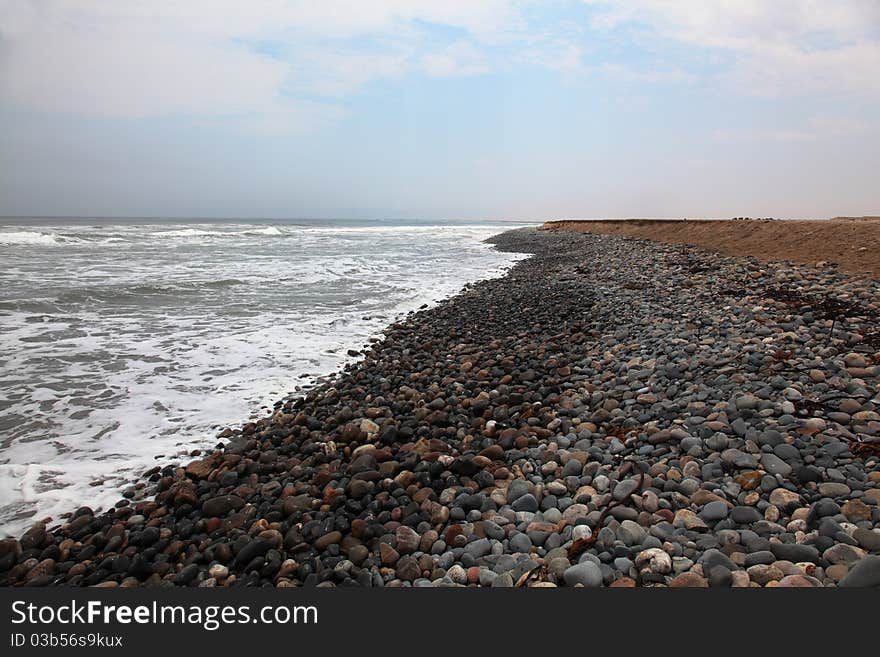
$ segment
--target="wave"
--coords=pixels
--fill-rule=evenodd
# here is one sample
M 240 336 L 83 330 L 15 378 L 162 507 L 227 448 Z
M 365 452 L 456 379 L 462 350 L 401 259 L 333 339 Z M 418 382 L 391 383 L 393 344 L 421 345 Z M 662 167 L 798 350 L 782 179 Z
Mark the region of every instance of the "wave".
M 440 235 L 460 233 L 464 238 L 497 232 L 501 227 L 489 224 L 443 224 L 344 226 L 329 226 L 293 225 L 282 227 L 274 225 L 228 225 L 222 228 L 213 225 L 196 224 L 184 227 L 175 225 L 147 231 L 129 230 L 106 232 L 105 228 L 75 232 L 55 230 L 45 230 L 41 231 L 23 230 L 0 232 L 0 245 L 54 246 L 71 244 L 99 246 L 135 242 L 153 237 L 172 240 L 185 240 L 303 237 L 321 238 L 372 235 L 404 236 L 408 234 Z
M 194 237 L 208 237 L 225 236 L 231 234 L 223 231 L 214 231 L 190 228 L 182 229 L 162 231 L 155 233 L 155 236 L 163 238 Z
M 206 281 L 183 281 L 158 284 L 150 283 L 140 283 L 125 285 L 115 285 L 88 287 L 66 292 L 59 295 L 55 301 L 62 304 L 79 303 L 105 303 L 126 302 L 138 297 L 171 296 L 177 296 L 198 294 L 207 290 L 221 290 L 245 284 L 242 280 L 232 278 Z
M 164 238 L 239 238 L 243 236 L 253 236 L 257 237 L 272 236 L 281 236 L 287 234 L 275 226 L 267 226 L 265 227 L 255 227 L 242 230 L 213 230 L 201 228 L 187 228 L 170 230 L 166 230 L 155 233 L 156 236 Z
M 7 245 L 56 245 L 61 244 L 82 242 L 78 238 L 66 236 L 55 233 L 48 233 L 28 231 L 15 231 L 11 232 L 0 232 L 0 244 Z
M 506 228 L 488 224 L 421 224 L 417 225 L 386 225 L 364 226 L 332 226 L 300 227 L 306 234 L 325 234 L 330 235 L 399 233 L 403 234 L 420 233 L 461 233 L 465 235 L 488 231 L 500 232 Z
M 281 231 L 281 230 L 274 226 L 269 226 L 269 227 L 258 229 L 246 230 L 243 234 L 248 235 L 277 236 L 284 235 L 285 233 Z

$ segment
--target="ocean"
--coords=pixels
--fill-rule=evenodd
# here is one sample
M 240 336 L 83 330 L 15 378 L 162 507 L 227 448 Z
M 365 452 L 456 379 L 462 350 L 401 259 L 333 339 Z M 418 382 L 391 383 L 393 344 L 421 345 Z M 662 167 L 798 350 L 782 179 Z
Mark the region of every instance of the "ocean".
M 500 275 L 523 255 L 497 252 L 482 240 L 517 225 L 512 223 L 436 224 L 412 222 L 191 220 L 6 220 L 0 222 L 0 535 L 18 534 L 34 522 L 87 504 L 96 510 L 114 504 L 124 487 L 152 466 L 185 461 L 189 451 L 214 447 L 218 431 L 269 413 L 276 401 L 297 394 L 351 360 L 348 350 L 358 350 L 404 314 L 458 292 L 466 283 Z

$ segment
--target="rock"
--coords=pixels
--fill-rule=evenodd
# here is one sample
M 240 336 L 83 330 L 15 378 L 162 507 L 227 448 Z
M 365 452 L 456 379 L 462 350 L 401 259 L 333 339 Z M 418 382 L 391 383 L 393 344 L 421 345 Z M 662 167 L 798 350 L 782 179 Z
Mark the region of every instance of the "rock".
M 177 574 L 174 579 L 175 584 L 182 586 L 186 586 L 191 583 L 195 582 L 200 570 L 198 564 L 193 563 L 182 568 Z
M 48 581 L 54 573 L 56 564 L 54 559 L 48 558 L 40 561 L 30 569 L 24 577 L 24 581 L 29 585 L 34 585 L 36 580 L 41 579 L 48 583 Z
M 185 473 L 189 476 L 198 479 L 207 479 L 214 469 L 214 459 L 204 459 L 191 462 L 185 467 Z
M 738 410 L 752 410 L 758 407 L 761 400 L 754 396 L 746 394 L 737 398 L 735 403 Z
M 22 551 L 21 543 L 16 539 L 12 538 L 0 539 L 0 572 L 10 570 L 17 561 Z
M 229 569 L 225 566 L 221 564 L 215 564 L 209 568 L 208 572 L 209 576 L 219 582 L 221 582 L 227 578 L 229 574 Z
M 644 540 L 647 534 L 644 528 L 634 521 L 628 520 L 621 521 L 620 536 L 626 545 L 632 545 L 641 544 Z
M 880 556 L 869 555 L 865 557 L 851 566 L 847 574 L 839 584 L 842 587 L 855 587 L 859 588 L 868 587 L 880 587 Z
M 694 572 L 685 572 L 678 575 L 670 582 L 669 586 L 673 588 L 708 588 L 709 584 L 705 578 Z
M 683 527 L 690 530 L 700 530 L 708 528 L 707 524 L 699 517 L 691 511 L 687 509 L 681 509 L 676 512 L 673 521 L 673 525 L 677 527 Z
M 668 574 L 672 569 L 672 562 L 671 558 L 666 552 L 659 548 L 653 548 L 640 552 L 636 557 L 635 561 L 636 567 L 642 570 L 648 570 L 653 573 L 660 574 Z
M 421 570 L 416 559 L 409 555 L 400 558 L 397 562 L 395 570 L 395 573 L 398 578 L 405 581 L 413 582 L 421 576 Z
M 698 515 L 704 521 L 714 523 L 727 517 L 728 513 L 728 507 L 726 502 L 722 501 L 712 501 L 705 505 Z
M 467 573 L 466 570 L 456 563 L 447 571 L 447 575 L 455 584 L 466 585 L 468 581 Z M 513 583 L 511 580 L 511 587 Z M 502 584 L 496 584 L 499 586 Z
M 841 511 L 847 518 L 851 522 L 855 523 L 861 521 L 871 520 L 872 514 L 871 508 L 861 501 L 857 499 L 847 501 L 841 507 Z
M 314 542 L 315 549 L 324 550 L 331 545 L 339 543 L 342 539 L 342 535 L 340 531 L 332 531 L 317 538 Z
M 618 501 L 622 501 L 626 499 L 638 489 L 639 485 L 639 480 L 630 478 L 619 482 L 613 489 L 612 498 Z
M 511 505 L 515 511 L 536 512 L 540 509 L 537 501 L 533 495 L 528 493 L 517 498 Z
M 723 565 L 716 565 L 709 568 L 708 575 L 708 580 L 711 588 L 724 588 L 731 587 L 734 581 L 732 571 Z
M 564 557 L 556 557 L 551 559 L 547 565 L 549 573 L 552 575 L 555 580 L 562 580 L 565 572 L 571 565 L 568 559 Z
M 485 538 L 481 538 L 469 543 L 465 548 L 466 552 L 475 558 L 483 557 L 487 555 L 491 552 L 492 546 L 491 541 Z
M 849 487 L 845 484 L 834 482 L 824 482 L 819 484 L 818 489 L 820 494 L 825 497 L 829 497 L 833 498 L 846 496 L 850 494 L 851 491 Z
M 367 440 L 374 440 L 378 436 L 380 429 L 379 425 L 369 419 L 365 418 L 361 420 L 359 427 L 360 431 L 364 435 Z
M 817 549 L 810 545 L 787 543 L 776 543 L 771 545 L 771 550 L 778 560 L 783 560 L 790 561 L 794 563 L 805 562 L 818 563 L 820 554 Z
M 729 517 L 736 523 L 740 525 L 746 525 L 761 521 L 763 517 L 755 507 L 745 506 L 736 506 L 730 512 Z
M 291 515 L 295 513 L 306 511 L 312 507 L 313 498 L 309 495 L 304 494 L 286 498 L 282 504 L 282 508 L 285 515 Z
M 759 486 L 763 475 L 760 471 L 750 470 L 751 471 L 742 472 L 733 479 L 744 490 L 753 490 Z
M 763 454 L 761 458 L 761 462 L 765 470 L 769 473 L 775 475 L 779 475 L 783 477 L 788 477 L 792 471 L 792 467 L 783 460 L 774 454 Z
M 781 509 L 797 506 L 801 505 L 801 499 L 798 493 L 781 488 L 776 488 L 770 493 L 769 502 Z
M 772 581 L 779 581 L 784 577 L 784 573 L 774 565 L 770 564 L 758 564 L 748 568 L 747 570 L 750 580 L 762 586 Z
M 256 557 L 265 555 L 273 546 L 272 542 L 261 538 L 257 538 L 244 545 L 235 557 L 234 565 L 240 567 L 245 567 Z
M 379 543 L 379 549 L 380 557 L 382 565 L 387 566 L 394 566 L 398 560 L 400 556 L 396 550 L 386 543 Z
M 722 452 L 721 455 L 722 460 L 738 468 L 752 470 L 757 467 L 758 463 L 757 459 L 753 455 L 748 454 L 736 449 L 727 449 Z
M 779 587 L 786 588 L 810 588 L 821 587 L 822 585 L 820 581 L 812 577 L 804 575 L 789 575 L 782 578 L 779 582 Z
M 830 547 L 823 552 L 822 557 L 824 560 L 832 564 L 852 564 L 864 558 L 866 554 L 864 550 L 844 543 L 839 543 Z
M 748 553 L 745 557 L 744 564 L 747 569 L 752 566 L 760 564 L 769 565 L 775 563 L 776 559 L 775 555 L 769 550 L 760 550 Z
M 880 551 L 880 531 L 873 530 L 869 530 L 862 528 L 856 528 L 853 533 L 853 537 L 863 549 L 870 551 Z
M 601 586 L 602 582 L 602 575 L 601 571 L 597 565 L 591 561 L 586 561 L 576 564 L 565 570 L 563 577 L 566 584 L 570 586 L 580 585 L 591 588 Z
M 613 581 L 610 585 L 611 588 L 636 588 L 636 581 L 629 577 L 622 577 Z
M 825 576 L 836 582 L 840 582 L 846 575 L 849 569 L 848 565 L 844 563 L 830 565 L 825 568 Z
M 237 510 L 243 507 L 245 503 L 241 497 L 234 495 L 223 495 L 206 500 L 202 506 L 202 512 L 205 516 L 212 517 L 221 517 L 227 515 L 230 511 Z
M 517 533 L 509 539 L 509 543 L 510 551 L 514 553 L 519 552 L 528 553 L 532 546 L 532 540 L 525 534 L 521 533 Z
M 525 480 L 519 479 L 514 479 L 507 488 L 506 494 L 508 503 L 511 504 L 520 497 L 528 493 L 528 486 Z
M 502 573 L 496 577 L 492 583 L 492 586 L 495 587 L 512 588 L 514 584 L 513 579 L 510 573 Z
M 397 528 L 395 533 L 396 541 L 395 549 L 400 554 L 409 554 L 415 552 L 419 547 L 420 537 L 412 528 L 402 525 Z
M 37 523 L 23 534 L 18 543 L 19 547 L 24 551 L 41 548 L 50 541 L 49 535 L 42 523 Z

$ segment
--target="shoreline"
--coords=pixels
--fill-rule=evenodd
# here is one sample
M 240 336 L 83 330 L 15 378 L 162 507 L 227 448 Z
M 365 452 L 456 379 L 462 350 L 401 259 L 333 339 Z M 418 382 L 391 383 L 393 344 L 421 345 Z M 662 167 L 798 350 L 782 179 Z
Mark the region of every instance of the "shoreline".
M 529 228 L 504 232 L 488 240 L 502 250 L 532 253 L 501 277 L 470 284 L 460 293 L 388 327 L 360 360 L 267 418 L 232 432 L 230 443 L 180 468 L 166 467 L 144 475 L 156 489 L 155 498 L 119 502 L 115 510 L 97 515 L 84 506 L 56 530 L 37 526 L 18 539 L 0 540 L 0 585 L 367 586 L 531 585 L 818 586 L 880 581 L 880 396 L 880 335 L 870 332 L 880 318 L 880 283 L 848 277 L 835 271 L 725 257 L 679 245 Z
M 654 240 L 674 244 L 687 244 L 701 247 L 731 256 L 753 256 L 765 261 L 789 261 L 816 266 L 837 268 L 848 273 L 867 275 L 880 280 L 880 217 L 836 217 L 832 219 L 801 220 L 735 219 L 635 219 L 571 220 L 548 221 L 543 224 L 544 229 L 555 231 L 586 232 Z
M 482 224 L 450 226 L 379 226 L 365 222 L 314 223 L 311 227 L 231 222 L 125 226 L 112 219 L 102 224 L 2 228 L 0 251 L 9 263 L 8 286 L 2 303 L 0 359 L 6 361 L 2 387 L 7 394 L 0 466 L 0 538 L 19 535 L 37 520 L 59 517 L 85 498 L 95 508 L 111 508 L 131 479 L 154 466 L 189 459 L 191 450 L 213 447 L 220 430 L 266 414 L 280 398 L 299 394 L 315 375 L 331 375 L 388 325 L 410 311 L 456 293 L 467 282 L 500 274 L 519 255 L 499 253 L 480 241 L 506 228 Z M 126 271 L 116 275 L 115 262 L 128 261 Z M 303 257 L 285 265 L 289 253 L 303 253 Z M 47 258 L 58 266 L 33 266 Z

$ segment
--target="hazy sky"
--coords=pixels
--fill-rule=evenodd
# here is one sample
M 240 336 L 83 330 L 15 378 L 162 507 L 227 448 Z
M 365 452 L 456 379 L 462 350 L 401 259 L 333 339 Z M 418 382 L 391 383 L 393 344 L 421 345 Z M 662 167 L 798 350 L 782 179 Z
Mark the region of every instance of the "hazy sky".
M 0 0 L 0 215 L 81 215 L 517 219 L 617 216 L 815 216 L 880 213 L 880 0 L 573 0 L 569 1 L 465 0 L 296 0 Z

